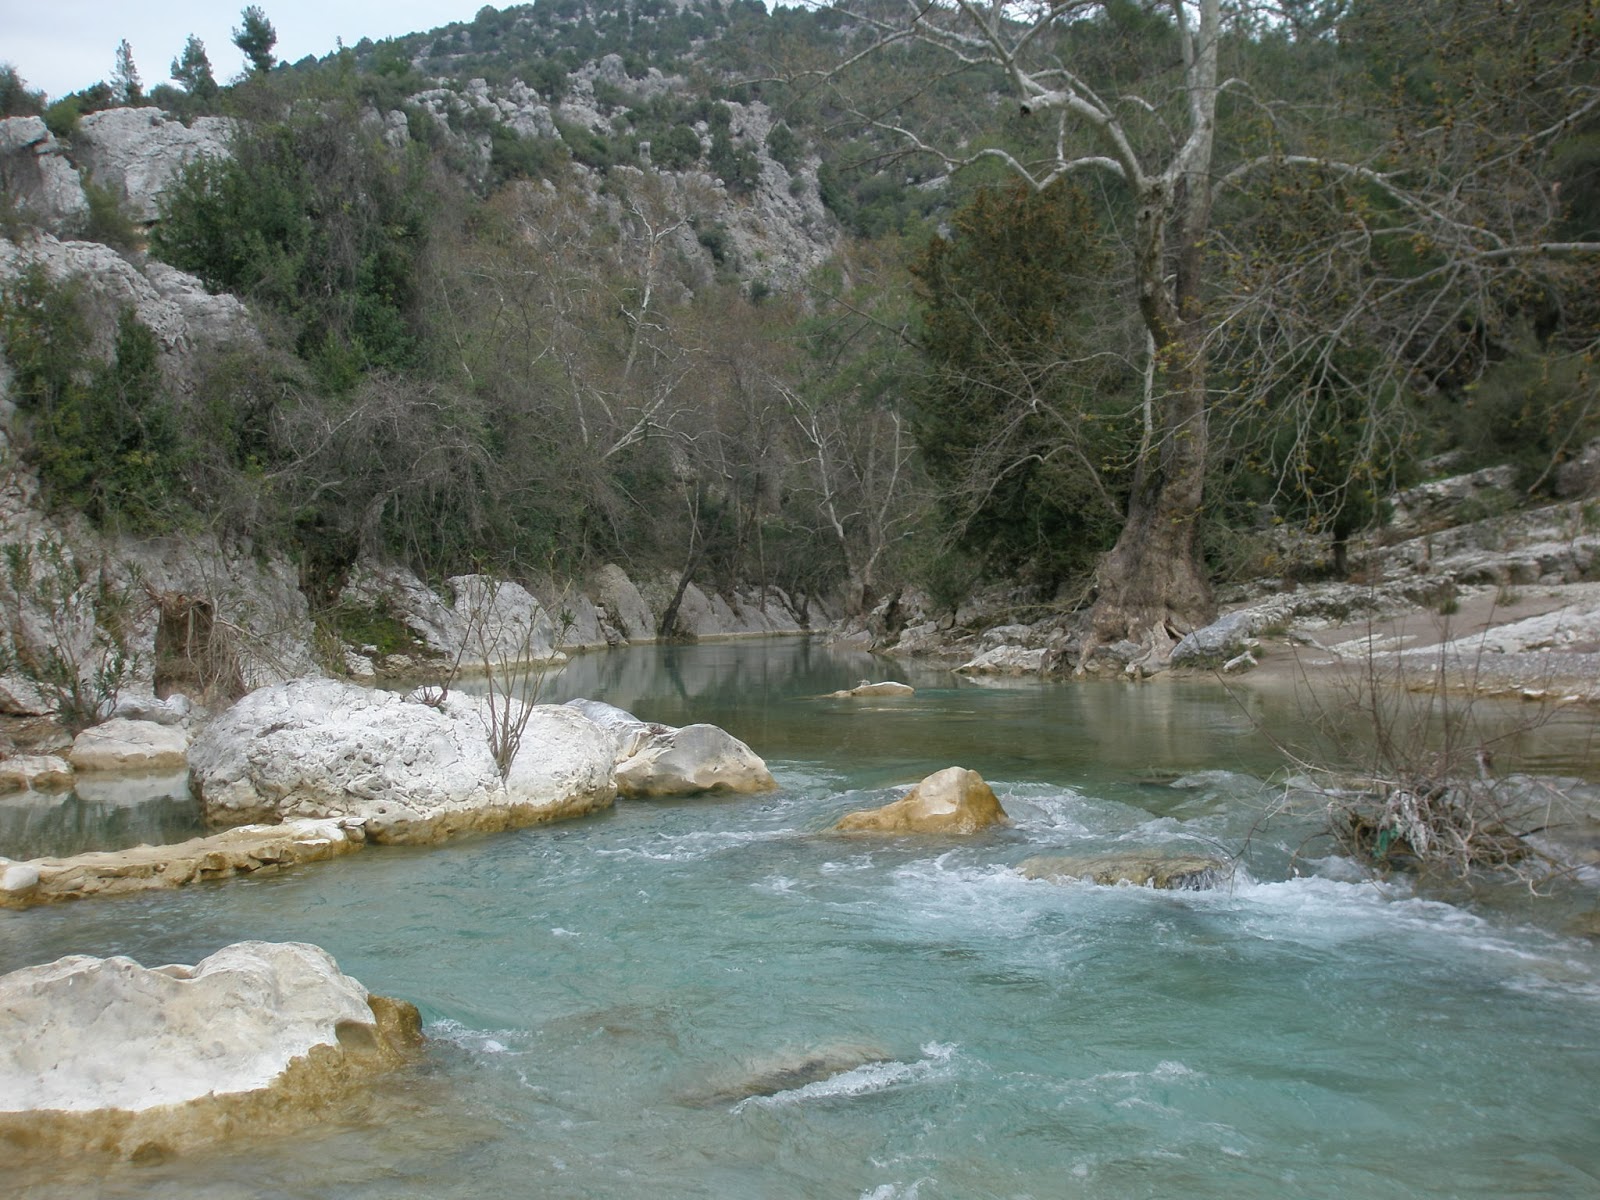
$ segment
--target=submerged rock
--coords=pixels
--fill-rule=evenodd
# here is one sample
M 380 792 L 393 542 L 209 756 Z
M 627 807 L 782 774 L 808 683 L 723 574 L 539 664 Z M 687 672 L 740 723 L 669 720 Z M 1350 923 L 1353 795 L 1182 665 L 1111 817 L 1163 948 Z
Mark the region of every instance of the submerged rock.
M 434 842 L 459 833 L 500 830 L 590 812 L 610 804 L 615 796 L 613 738 L 577 711 L 564 706 L 532 705 L 503 779 L 494 753 L 497 745 L 511 754 L 505 708 L 498 717 L 485 699 L 455 694 L 439 704 L 329 680 L 300 680 L 254 691 L 204 728 L 191 749 L 191 767 L 207 821 L 217 824 L 283 820 L 294 817 L 361 818 L 371 839 L 381 842 Z
M 906 696 L 914 694 L 915 690 L 912 686 L 900 682 L 892 681 L 873 682 L 863 681 L 857 686 L 827 694 L 824 698 L 846 698 L 865 697 Z
M 615 781 L 620 797 L 643 798 L 693 794 L 714 791 L 748 794 L 773 790 L 778 786 L 762 759 L 744 743 L 718 727 L 704 723 L 679 728 L 641 720 L 622 709 L 597 701 L 582 699 L 569 701 L 566 707 L 584 715 L 614 738 Z
M 306 1124 L 316 1110 L 374 1073 L 399 1065 L 421 1038 L 417 1010 L 407 1003 L 372 996 L 318 947 L 301 943 L 241 942 L 218 951 L 194 966 L 143 967 L 130 959 L 74 955 L 0 977 L 0 1145 L 46 1159 L 92 1154 L 151 1161 L 237 1135 L 286 1132 Z
M 1146 854 L 1125 854 L 1085 857 L 1063 856 L 1036 856 L 1023 861 L 1016 869 L 1027 878 L 1057 883 L 1072 880 L 1081 880 L 1105 886 L 1122 884 L 1171 890 L 1203 890 L 1221 886 L 1232 878 L 1233 866 L 1224 860 L 1207 856 Z
M 681 1094 L 679 1102 L 697 1106 L 714 1107 L 733 1104 L 758 1096 L 770 1096 L 804 1087 L 865 1065 L 890 1061 L 890 1056 L 877 1046 L 843 1043 L 777 1053 L 770 1058 L 743 1062 L 724 1079 L 711 1081 L 707 1086 Z
M 971 834 L 1008 819 L 990 786 L 976 772 L 957 766 L 952 766 L 926 777 L 901 799 L 878 809 L 857 811 L 845 815 L 833 827 L 833 832 Z

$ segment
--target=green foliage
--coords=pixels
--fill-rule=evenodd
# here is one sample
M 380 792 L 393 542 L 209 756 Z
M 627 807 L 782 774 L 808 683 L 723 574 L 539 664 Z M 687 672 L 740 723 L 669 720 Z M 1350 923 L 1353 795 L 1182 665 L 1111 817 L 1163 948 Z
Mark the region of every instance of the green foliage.
M 1465 466 L 1475 468 L 1510 463 L 1517 468 L 1516 486 L 1521 490 L 1541 489 L 1548 494 L 1554 482 L 1554 463 L 1577 454 L 1590 439 L 1600 435 L 1600 414 L 1595 403 L 1596 378 L 1593 364 L 1578 356 L 1528 354 L 1496 365 L 1454 405 L 1446 407 L 1441 416 L 1454 427 L 1455 441 L 1468 455 Z
M 426 152 L 421 146 L 394 152 L 359 118 L 354 97 L 327 97 L 319 105 L 293 105 L 286 114 L 242 126 L 227 160 L 198 159 L 188 165 L 163 198 L 162 218 L 151 237 L 152 253 L 201 277 L 211 288 L 239 292 L 285 315 L 296 331 L 296 348 L 327 388 L 347 392 L 367 371 L 404 369 L 420 364 L 423 315 L 417 299 L 418 267 L 426 250 L 432 199 Z
M 431 656 L 435 653 L 424 643 L 419 642 L 409 627 L 384 604 L 372 607 L 341 602 L 332 609 L 329 616 L 341 642 L 384 657 L 396 654 Z
M 505 125 L 496 123 L 489 130 L 491 147 L 490 166 L 495 179 L 502 182 L 510 179 L 547 177 L 565 165 L 570 160 L 564 143 L 553 139 L 520 136 Z
M 70 140 L 77 130 L 79 120 L 84 110 L 82 98 L 76 94 L 70 94 L 50 104 L 44 111 L 43 118 L 48 129 L 57 139 Z
M 657 137 L 652 137 L 650 148 L 652 163 L 661 170 L 674 171 L 686 170 L 696 165 L 701 157 L 702 149 L 699 137 L 690 126 L 678 124 L 666 129 Z
M 13 390 L 28 421 L 27 458 L 37 468 L 51 504 L 81 510 L 98 524 L 144 530 L 157 528 L 173 517 L 173 497 L 178 493 L 184 448 L 160 371 L 156 338 L 128 308 L 120 315 L 111 360 L 96 361 L 75 287 L 52 285 L 39 269 L 26 272 L 0 302 L 0 338 L 14 373 Z
M 101 185 L 89 178 L 84 178 L 82 185 L 88 208 L 88 217 L 84 232 L 86 239 L 103 243 L 125 251 L 137 249 L 142 239 L 142 232 L 139 226 L 128 213 L 121 196 L 115 188 Z
M 0 118 L 42 115 L 46 106 L 44 92 L 29 88 L 15 66 L 9 63 L 0 63 Z
M 132 604 L 132 587 L 115 585 L 103 572 L 93 573 L 58 539 L 51 537 L 33 544 L 9 543 L 0 546 L 0 610 L 11 615 L 0 631 L 0 671 L 20 674 L 37 684 L 52 704 L 58 720 L 69 730 L 76 731 L 102 720 L 133 671 L 133 656 L 128 649 L 125 616 Z M 36 620 L 23 615 L 31 610 Z
M 770 130 L 766 142 L 766 147 L 770 156 L 792 174 L 799 168 L 804 151 L 804 143 L 789 127 L 786 123 L 780 121 L 774 124 Z
M 276 62 L 272 51 L 277 41 L 276 32 L 260 6 L 250 5 L 241 10 L 241 25 L 232 30 L 232 41 L 249 60 L 254 71 L 263 74 L 270 71 Z
M 934 238 L 913 268 L 922 302 L 921 344 L 930 368 L 913 410 L 913 427 L 932 474 L 946 483 L 945 510 L 965 547 L 984 556 L 992 570 L 1012 572 L 1028 566 L 1049 581 L 1084 572 L 1116 536 L 1136 431 L 1119 396 L 1129 385 L 1106 355 L 1088 298 L 1106 266 L 1095 217 L 1084 195 L 1061 183 L 1039 194 L 1016 183 L 982 191 L 954 217 L 952 238 Z
M 712 174 L 722 179 L 730 193 L 737 195 L 749 194 L 758 185 L 760 176 L 759 161 L 753 153 L 737 148 L 726 128 L 716 128 L 713 133 L 708 158 L 709 168 Z
M 209 103 L 217 96 L 219 89 L 203 42 L 195 34 L 190 34 L 180 55 L 172 60 L 169 74 L 182 85 L 187 94 L 200 102 Z

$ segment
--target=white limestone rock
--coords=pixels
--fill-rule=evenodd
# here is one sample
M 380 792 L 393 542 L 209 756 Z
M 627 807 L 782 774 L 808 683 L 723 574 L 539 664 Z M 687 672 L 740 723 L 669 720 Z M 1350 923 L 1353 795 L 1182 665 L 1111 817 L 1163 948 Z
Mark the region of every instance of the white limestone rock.
M 619 795 L 630 799 L 717 792 L 748 794 L 773 790 L 778 786 L 763 760 L 744 743 L 718 727 L 704 723 L 679 728 L 640 720 L 622 709 L 593 700 L 573 700 L 565 706 L 583 714 L 612 737 L 615 750 L 615 777 Z
M 7 196 L 21 211 L 59 230 L 73 229 L 87 217 L 88 207 L 78 174 L 66 156 L 64 148 L 50 132 L 39 116 L 23 116 L 0 120 L 0 181 Z
M 79 164 L 100 185 L 114 188 L 125 199 L 131 216 L 146 224 L 158 220 L 161 201 L 184 165 L 200 157 L 227 158 L 234 123 L 225 117 L 201 116 L 188 125 L 168 118 L 162 110 L 151 107 L 109 109 L 83 116 L 72 140 Z
M 19 675 L 0 676 L 0 714 L 11 716 L 40 716 L 54 713 L 57 707 L 56 700 L 47 693 L 34 681 Z
M 117 717 L 84 730 L 75 738 L 69 758 L 75 770 L 85 772 L 149 772 L 178 770 L 186 764 L 189 736 L 181 727 Z
M 418 699 L 329 680 L 299 680 L 253 692 L 202 730 L 190 751 L 191 768 L 207 819 L 218 824 L 333 816 L 365 819 L 367 833 L 378 842 L 433 842 L 462 832 L 498 830 L 592 811 L 612 803 L 615 739 L 572 708 L 534 705 L 503 780 L 490 742 L 495 723 L 485 699 L 453 693 L 437 708 Z
M 8 860 L 0 860 L 0 893 L 9 896 L 23 896 L 33 891 L 39 886 L 41 874 L 38 868 L 31 863 L 15 863 Z
M 558 636 L 554 623 L 539 600 L 517 583 L 479 574 L 451 577 L 447 582 L 455 596 L 454 612 L 469 661 L 502 667 L 530 663 L 562 663 L 568 657 L 555 646 Z
M 1047 653 L 1044 648 L 1028 649 L 1016 645 L 1002 644 L 986 650 L 955 669 L 963 674 L 981 674 L 1004 675 L 1038 674 L 1042 671 Z
M 0 1140 L 40 1155 L 71 1157 L 86 1153 L 147 1159 L 220 1140 L 241 1127 L 260 1134 L 307 1122 L 310 1111 L 373 1072 L 398 1064 L 421 1037 L 415 1007 L 372 996 L 322 949 L 305 943 L 240 942 L 222 949 L 196 964 L 146 968 L 128 958 L 74 955 L 0 976 Z
M 90 311 L 94 353 L 109 360 L 120 310 L 130 304 L 141 322 L 148 326 L 165 352 L 185 353 L 202 341 L 219 338 L 255 339 L 256 333 L 241 300 L 229 294 L 210 295 L 199 280 L 164 264 L 138 265 L 101 243 L 61 240 L 46 233 L 16 244 L 0 238 L 0 284 L 6 283 L 37 264 L 51 280 L 85 279 L 84 300 Z
M 193 713 L 193 705 L 189 698 L 181 693 L 158 699 L 152 692 L 135 691 L 118 695 L 111 709 L 111 716 L 166 725 L 178 725 L 186 721 Z

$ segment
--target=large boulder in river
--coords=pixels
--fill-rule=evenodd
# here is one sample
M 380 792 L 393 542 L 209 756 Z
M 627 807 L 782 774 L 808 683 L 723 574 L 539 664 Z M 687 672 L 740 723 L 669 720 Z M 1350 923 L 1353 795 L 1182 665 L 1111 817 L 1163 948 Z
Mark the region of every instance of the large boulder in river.
M 147 1161 L 246 1133 L 253 1135 L 293 1129 L 362 1079 L 399 1064 L 421 1037 L 415 1006 L 372 996 L 322 949 L 303 943 L 242 942 L 220 950 L 193 966 L 143 967 L 130 959 L 74 955 L 0 976 L 0 1147 L 42 1158 L 69 1159 L 88 1153 Z
M 1149 853 L 1127 853 L 1098 856 L 1038 856 L 1022 861 L 1017 870 L 1027 878 L 1052 882 L 1085 881 L 1105 886 L 1126 885 L 1172 890 L 1203 890 L 1221 886 L 1233 877 L 1233 867 L 1224 860 L 1210 856 Z
M 901 799 L 878 809 L 852 812 L 840 819 L 832 829 L 836 832 L 971 834 L 1008 819 L 991 787 L 975 772 L 955 765 L 927 776 Z
M 368 836 L 377 842 L 433 842 L 463 832 L 500 830 L 589 812 L 611 804 L 615 796 L 613 738 L 577 711 L 563 706 L 532 705 L 518 739 L 502 704 L 498 716 L 485 699 L 453 693 L 440 704 L 330 680 L 300 680 L 257 690 L 208 725 L 191 746 L 190 764 L 207 820 L 215 824 L 280 821 L 294 817 L 362 818 Z M 503 775 L 495 757 L 498 748 L 509 754 L 509 768 Z M 512 723 L 521 716 L 521 705 L 512 704 Z
M 615 777 L 619 795 L 629 799 L 698 794 L 705 792 L 758 793 L 775 789 L 777 784 L 763 760 L 743 742 L 715 725 L 697 724 L 679 728 L 641 720 L 620 708 L 594 700 L 573 700 L 566 705 L 605 729 L 615 740 Z

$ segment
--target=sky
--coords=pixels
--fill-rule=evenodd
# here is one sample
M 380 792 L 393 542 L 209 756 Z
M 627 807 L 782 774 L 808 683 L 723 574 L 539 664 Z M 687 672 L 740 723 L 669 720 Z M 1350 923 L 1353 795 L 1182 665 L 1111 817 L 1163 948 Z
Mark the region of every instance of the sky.
M 0 0 L 0 61 L 13 64 L 31 88 L 45 90 L 53 99 L 111 76 L 118 42 L 127 38 L 145 90 L 167 80 L 169 65 L 181 53 L 190 32 L 203 40 L 216 77 L 224 82 L 242 72 L 245 60 L 230 39 L 246 0 L 19 0 Z M 277 33 L 276 57 L 292 62 L 309 55 L 321 56 L 332 51 L 341 37 L 346 45 L 434 28 L 454 21 L 471 20 L 485 0 L 257 0 Z

